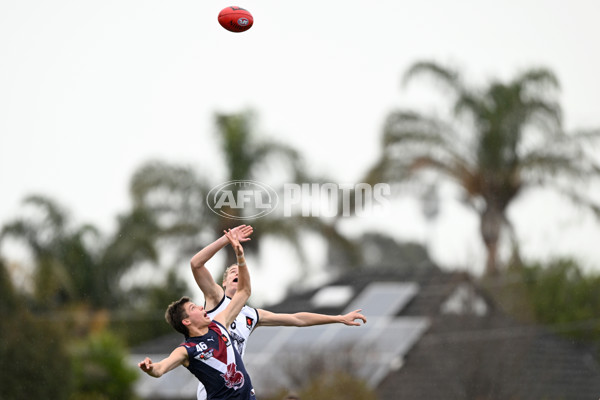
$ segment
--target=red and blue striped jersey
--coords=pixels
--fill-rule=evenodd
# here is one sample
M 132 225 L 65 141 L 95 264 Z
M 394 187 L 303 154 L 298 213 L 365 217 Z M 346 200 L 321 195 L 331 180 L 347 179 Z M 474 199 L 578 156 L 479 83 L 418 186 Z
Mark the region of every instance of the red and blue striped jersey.
M 181 345 L 185 348 L 188 354 L 189 361 L 188 370 L 205 386 L 208 400 L 255 400 L 254 392 L 250 378 L 246 370 L 241 357 L 233 345 L 231 337 L 226 329 L 219 323 L 213 321 L 209 326 L 209 332 L 202 336 L 186 338 L 186 342 Z

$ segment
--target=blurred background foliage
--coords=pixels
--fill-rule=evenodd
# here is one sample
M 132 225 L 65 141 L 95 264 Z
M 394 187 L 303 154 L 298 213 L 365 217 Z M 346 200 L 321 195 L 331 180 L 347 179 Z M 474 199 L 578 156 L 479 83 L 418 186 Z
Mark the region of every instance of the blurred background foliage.
M 219 217 L 206 208 L 205 199 L 210 188 L 220 183 L 212 173 L 202 174 L 192 167 L 151 160 L 134 171 L 130 185 L 131 208 L 117 217 L 114 232 L 106 233 L 89 224 L 77 223 L 59 201 L 37 193 L 23 200 L 22 214 L 2 224 L 0 236 L 0 375 L 3 399 L 132 399 L 136 373 L 127 364 L 127 348 L 172 330 L 164 321 L 164 307 L 189 291 L 188 280 L 176 271 L 205 243 L 239 222 Z M 587 147 L 598 137 L 598 131 L 563 132 L 562 111 L 555 95 L 560 83 L 551 70 L 532 68 L 505 82 L 493 81 L 483 87 L 469 87 L 458 71 L 430 62 L 417 62 L 404 74 L 407 83 L 419 76 L 433 77 L 449 95 L 450 121 L 413 110 L 393 110 L 385 123 L 379 160 L 365 172 L 363 182 L 387 182 L 399 186 L 412 181 L 421 184 L 425 212 L 434 219 L 439 199 L 435 188 L 447 181 L 461 189 L 461 201 L 481 218 L 480 234 L 488 254 L 485 273 L 479 280 L 501 307 L 517 318 L 546 325 L 560 334 L 600 348 L 600 275 L 585 270 L 569 257 L 544 263 L 521 260 L 518 244 L 505 210 L 521 192 L 543 186 L 557 188 L 567 199 L 598 214 L 599 208 L 574 182 L 585 184 L 600 177 L 600 168 Z M 264 180 L 281 192 L 281 182 L 334 182 L 333 177 L 308 175 L 301 153 L 285 144 L 259 138 L 255 132 L 253 111 L 216 115 L 217 138 L 225 166 L 222 180 Z M 330 261 L 342 269 L 367 267 L 399 252 L 415 266 L 428 256 L 413 245 L 391 246 L 393 234 L 373 233 L 353 238 L 341 232 L 339 218 L 269 216 L 249 221 L 256 229 L 247 251 L 258 253 L 264 237 L 273 236 L 287 241 L 301 261 L 306 261 L 302 240 L 304 233 L 317 234 L 329 247 Z M 301 399 L 336 399 L 339 392 L 346 398 L 374 399 L 366 386 L 345 373 L 331 377 L 320 376 L 303 383 Z M 14 245 L 22 246 L 29 256 L 24 262 L 11 259 L 3 251 Z M 503 261 L 499 255 L 503 232 L 508 234 L 512 257 Z M 368 258 L 362 253 L 377 244 L 387 248 L 386 257 L 370 252 Z M 136 285 L 129 278 L 142 275 L 156 278 Z

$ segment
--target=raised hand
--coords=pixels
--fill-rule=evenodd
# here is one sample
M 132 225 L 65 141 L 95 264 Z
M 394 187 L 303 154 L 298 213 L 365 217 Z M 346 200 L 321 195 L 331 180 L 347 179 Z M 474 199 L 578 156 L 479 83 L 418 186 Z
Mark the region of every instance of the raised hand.
M 244 251 L 242 246 L 240 242 L 239 236 L 240 232 L 235 230 L 235 228 L 233 229 L 225 230 L 224 233 L 225 236 L 228 240 L 234 250 L 237 257 L 243 257 L 244 255 Z
M 235 233 L 237 236 L 239 242 L 242 243 L 251 240 L 250 236 L 253 232 L 253 227 L 249 225 L 240 225 L 236 227 L 231 229 L 231 231 Z

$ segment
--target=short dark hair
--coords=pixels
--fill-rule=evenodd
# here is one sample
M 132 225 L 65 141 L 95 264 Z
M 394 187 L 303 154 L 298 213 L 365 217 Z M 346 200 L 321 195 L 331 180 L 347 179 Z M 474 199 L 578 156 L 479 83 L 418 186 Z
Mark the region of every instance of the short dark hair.
M 191 301 L 190 297 L 184 296 L 178 300 L 171 303 L 168 307 L 165 313 L 165 318 L 168 323 L 177 331 L 181 333 L 186 337 L 190 336 L 189 335 L 189 331 L 186 325 L 183 324 L 182 320 L 188 317 L 188 315 L 184 307 L 185 304 Z

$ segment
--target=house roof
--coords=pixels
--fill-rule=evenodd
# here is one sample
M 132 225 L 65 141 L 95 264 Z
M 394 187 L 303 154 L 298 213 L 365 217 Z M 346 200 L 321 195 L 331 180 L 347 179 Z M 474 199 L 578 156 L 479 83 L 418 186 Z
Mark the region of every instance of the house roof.
M 376 387 L 380 399 L 442 399 L 455 398 L 476 399 L 595 399 L 600 397 L 600 367 L 591 352 L 557 336 L 544 327 L 521 325 L 502 315 L 494 315 L 481 318 L 472 316 L 440 316 L 434 320 L 429 330 L 414 347 L 408 355 L 402 368 L 392 372 Z
M 360 307 L 369 320 L 367 324 L 358 328 L 337 324 L 304 328 L 282 327 L 262 327 L 254 332 L 246 350 L 245 361 L 258 394 L 282 385 L 296 390 L 302 374 L 321 372 L 329 364 L 357 373 L 376 389 L 379 399 L 431 399 L 466 398 L 523 399 L 539 398 L 552 399 L 594 399 L 600 397 L 600 368 L 598 362 L 586 351 L 540 327 L 519 324 L 501 313 L 477 286 L 468 274 L 457 272 L 446 272 L 428 263 L 417 268 L 371 268 L 346 274 L 322 287 L 290 294 L 283 302 L 264 308 L 279 313 L 306 311 L 338 315 Z M 148 383 L 140 383 L 148 393 L 155 393 L 162 387 L 177 386 L 179 398 L 193 398 L 194 379 L 185 369 L 175 369 L 160 380 L 173 373 L 174 382 Z M 181 335 L 173 334 L 147 343 L 131 351 L 136 355 L 169 351 L 181 341 Z M 193 385 L 184 386 L 182 374 L 186 374 Z

